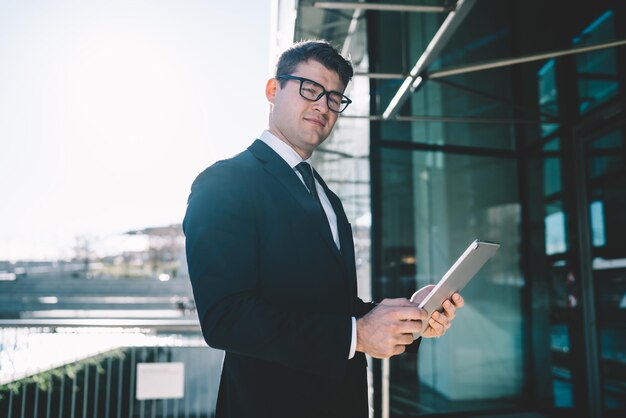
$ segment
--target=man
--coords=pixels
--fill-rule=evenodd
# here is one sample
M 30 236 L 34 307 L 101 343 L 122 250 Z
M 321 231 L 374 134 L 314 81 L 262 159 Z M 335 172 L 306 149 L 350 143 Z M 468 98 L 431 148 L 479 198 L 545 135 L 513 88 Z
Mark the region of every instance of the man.
M 269 127 L 247 150 L 230 159 L 218 162 L 200 174 L 193 184 L 184 224 L 189 269 L 203 334 L 208 344 L 225 352 L 216 412 L 218 417 L 317 417 L 364 418 L 368 416 L 365 353 L 377 358 L 385 358 L 402 353 L 409 344 L 415 350 L 412 333 L 421 329 L 421 321 L 429 320 L 429 326 L 421 336 L 432 337 L 443 335 L 463 300 L 458 294 L 444 304 L 444 313 L 428 320 L 424 311 L 405 299 L 385 299 L 378 305 L 361 301 L 357 296 L 354 250 L 351 229 L 339 199 L 309 165 L 311 154 L 330 134 L 339 114 L 351 101 L 342 94 L 353 74 L 352 66 L 327 42 L 309 41 L 294 45 L 279 57 L 275 76 L 266 83 L 266 96 L 270 104 Z

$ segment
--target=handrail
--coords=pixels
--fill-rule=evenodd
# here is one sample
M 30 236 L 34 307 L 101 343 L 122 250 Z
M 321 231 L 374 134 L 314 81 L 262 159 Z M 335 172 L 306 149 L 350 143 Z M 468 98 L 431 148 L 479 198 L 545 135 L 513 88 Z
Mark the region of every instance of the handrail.
M 2 416 L 35 416 L 40 417 L 63 416 L 96 415 L 123 417 L 144 416 L 144 410 L 151 407 L 153 416 L 156 410 L 175 411 L 175 415 L 213 416 L 223 352 L 208 347 L 202 336 L 197 318 L 190 316 L 176 319 L 86 318 L 42 318 L 0 319 L 0 409 Z M 140 377 L 137 370 L 140 363 L 156 363 L 173 361 L 184 363 L 184 396 L 174 399 L 136 399 L 136 387 Z M 173 416 L 164 412 L 164 416 Z
M 82 327 L 145 328 L 152 328 L 168 330 L 189 330 L 191 331 L 200 330 L 198 319 L 104 319 L 82 318 L 73 318 L 71 319 L 0 319 L 0 328 L 27 327 Z

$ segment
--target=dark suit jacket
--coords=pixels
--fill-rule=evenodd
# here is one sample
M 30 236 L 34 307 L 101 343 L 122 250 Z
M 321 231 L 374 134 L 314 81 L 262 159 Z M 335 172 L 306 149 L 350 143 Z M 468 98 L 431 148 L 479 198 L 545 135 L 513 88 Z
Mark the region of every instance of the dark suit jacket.
M 291 167 L 265 143 L 257 139 L 246 151 L 230 159 L 218 162 L 199 175 L 193 185 L 183 226 L 186 237 L 186 249 L 194 296 L 205 339 L 209 345 L 226 351 L 222 372 L 217 405 L 217 417 L 319 417 L 364 418 L 368 416 L 367 406 L 366 360 L 361 352 L 348 361 L 351 338 L 351 316 L 361 317 L 374 306 L 358 300 L 352 232 L 340 201 L 318 177 L 337 215 L 341 252 L 337 248 L 321 211 Z

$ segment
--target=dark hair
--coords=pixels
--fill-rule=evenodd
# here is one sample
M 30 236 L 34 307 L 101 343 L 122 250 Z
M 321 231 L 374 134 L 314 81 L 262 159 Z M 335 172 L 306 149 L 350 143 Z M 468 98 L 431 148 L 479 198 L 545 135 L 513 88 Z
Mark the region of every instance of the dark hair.
M 310 60 L 314 60 L 318 62 L 328 69 L 337 73 L 345 88 L 353 76 L 353 69 L 351 63 L 343 57 L 340 54 L 328 41 L 322 40 L 310 40 L 296 43 L 282 53 L 279 58 L 277 63 L 275 76 L 292 74 L 300 63 Z M 282 88 L 287 80 L 280 80 Z

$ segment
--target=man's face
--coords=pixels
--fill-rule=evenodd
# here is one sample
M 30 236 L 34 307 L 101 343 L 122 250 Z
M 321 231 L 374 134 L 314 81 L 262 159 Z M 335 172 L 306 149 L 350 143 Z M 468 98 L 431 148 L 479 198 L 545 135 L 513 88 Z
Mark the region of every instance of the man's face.
M 309 158 L 311 154 L 330 134 L 339 115 L 328 108 L 326 95 L 314 102 L 305 99 L 299 94 L 300 84 L 299 80 L 285 80 L 282 89 L 279 81 L 271 78 L 266 85 L 266 95 L 271 104 L 271 109 L 269 119 L 269 127 L 271 132 L 289 145 L 304 159 Z M 320 84 L 328 91 L 334 90 L 342 93 L 345 87 L 341 82 L 338 74 L 314 60 L 310 60 L 299 64 L 294 72 L 290 75 L 307 78 Z

